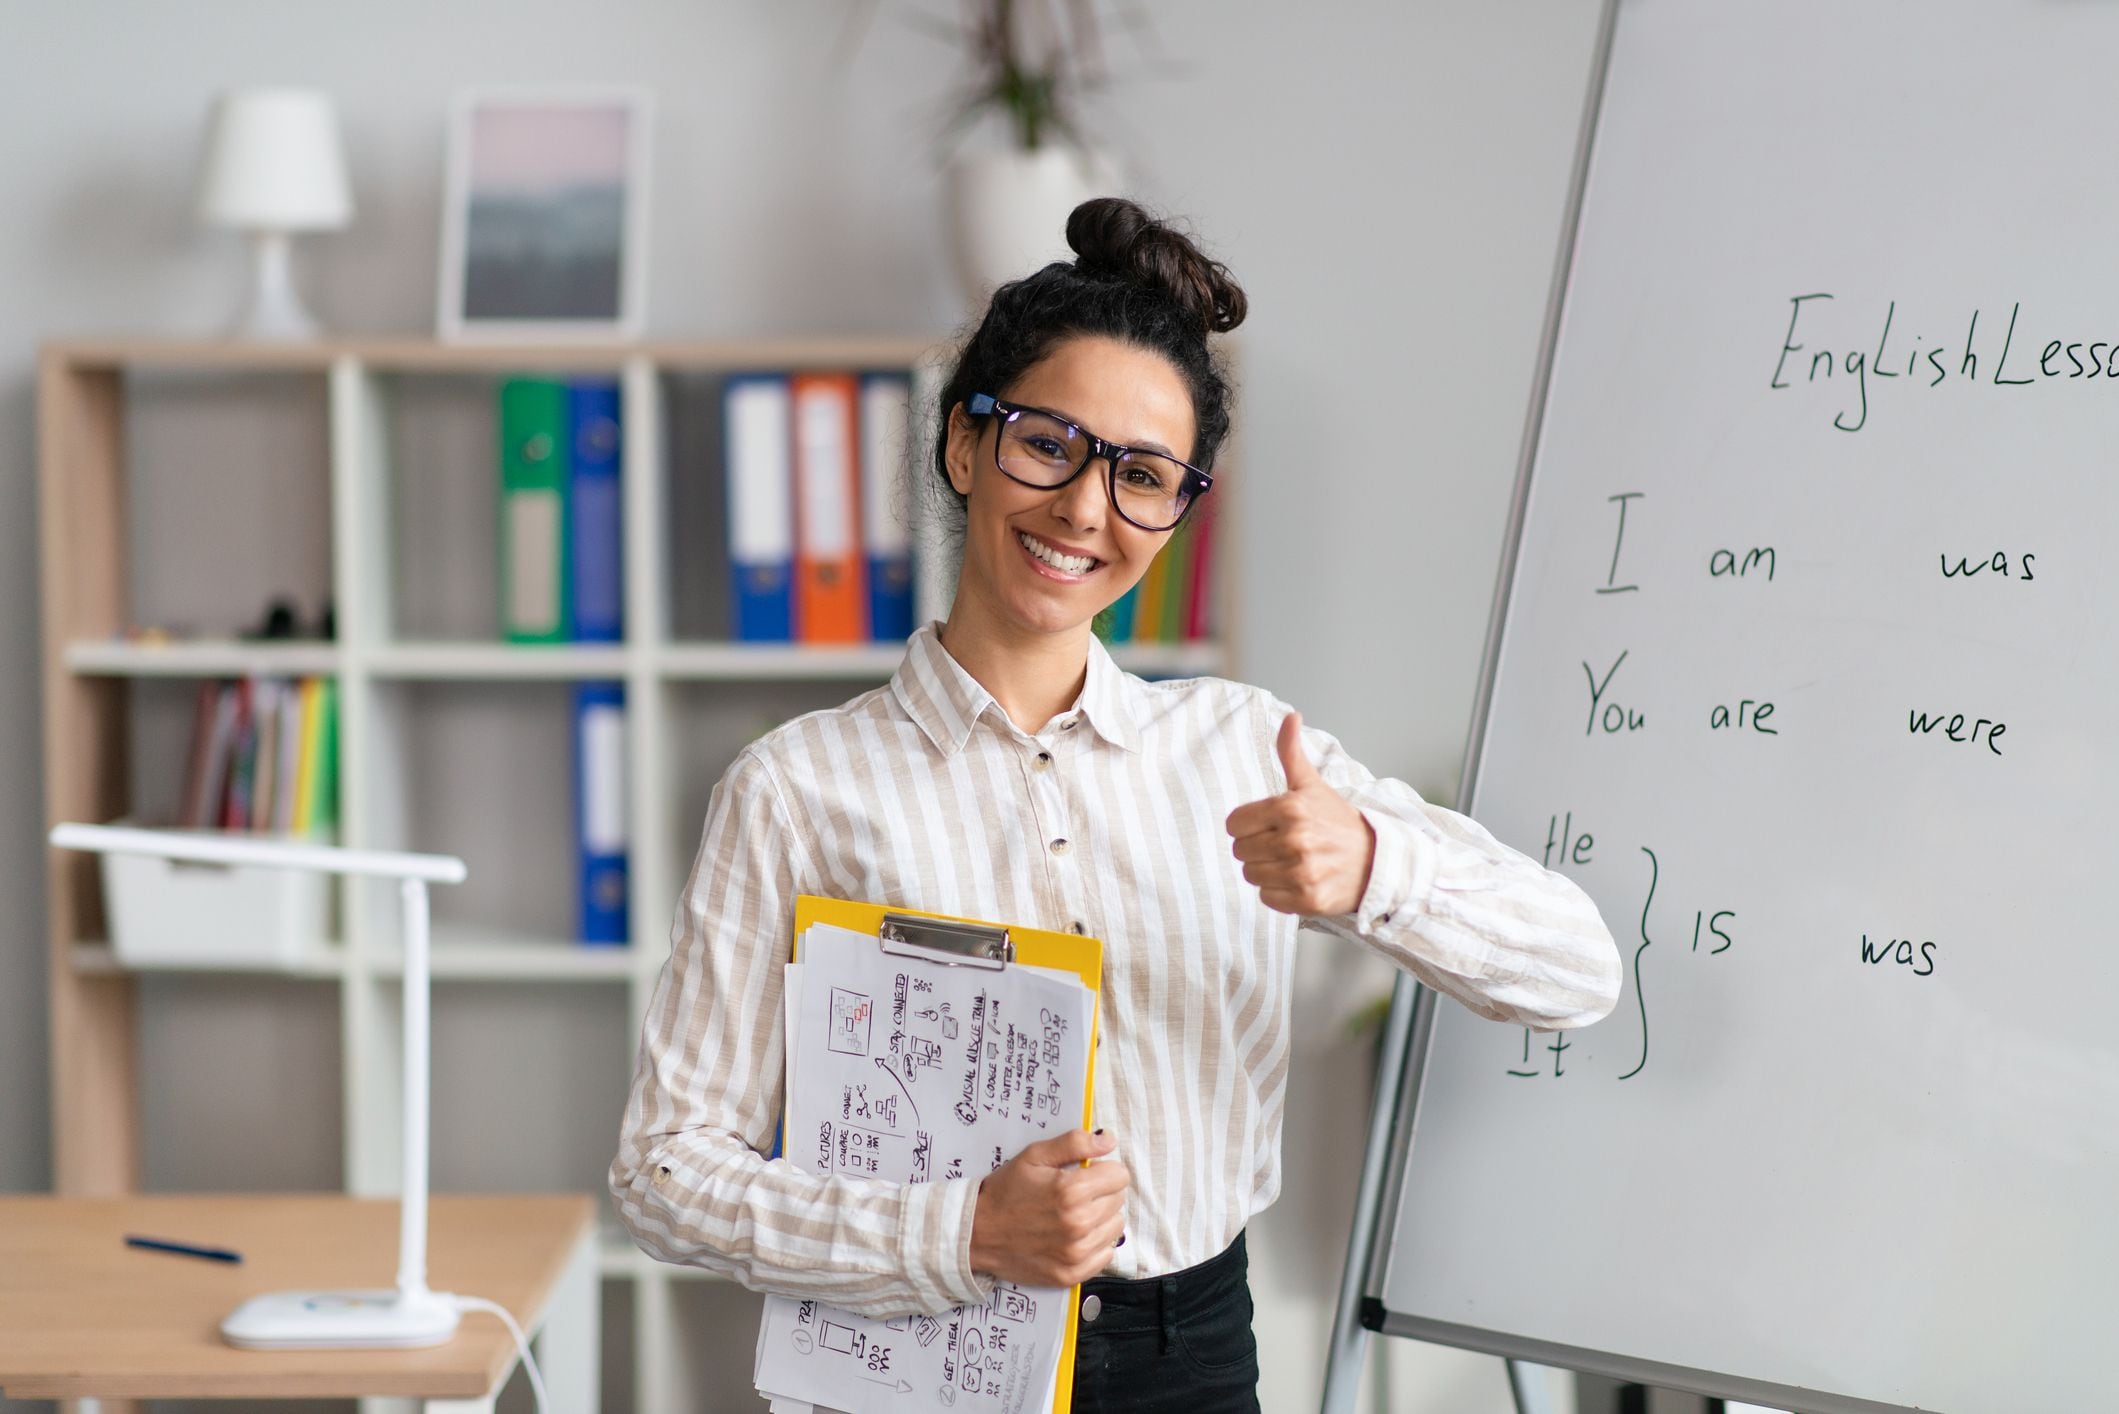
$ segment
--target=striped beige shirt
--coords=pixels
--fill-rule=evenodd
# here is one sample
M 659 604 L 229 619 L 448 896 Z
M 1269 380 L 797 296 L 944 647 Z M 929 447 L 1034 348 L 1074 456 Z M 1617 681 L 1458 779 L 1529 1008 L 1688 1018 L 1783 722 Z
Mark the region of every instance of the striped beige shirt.
M 795 718 L 745 749 L 717 785 L 673 932 L 672 951 L 649 1005 L 610 1187 L 636 1242 L 657 1259 L 709 1268 L 750 1286 L 885 1315 L 983 1301 L 992 1286 L 968 1261 L 977 1178 L 908 1185 L 805 1174 L 770 1153 L 784 1092 L 782 984 L 796 895 L 810 893 L 1087 933 L 1105 944 L 1094 1116 L 1113 1131 L 1134 1178 L 1114 1276 L 1175 1271 L 1217 1254 L 1277 1195 L 1298 919 L 1267 909 L 1233 857 L 1224 821 L 1231 809 L 1285 789 L 1274 738 L 1288 707 L 1262 690 L 1219 679 L 1150 683 L 1121 671 L 1094 641 L 1079 702 L 1035 734 L 1022 731 L 943 647 L 932 625 L 917 631 L 892 682 L 836 708 Z M 1304 744 L 1326 780 L 1364 811 L 1378 842 L 1369 885 L 1355 914 L 1306 921 L 1365 945 L 1484 1016 L 1546 1029 L 1585 1025 L 1613 1007 L 1621 979 L 1616 947 L 1591 902 L 1576 885 L 1495 841 L 1482 827 L 1362 768 L 1327 733 L 1305 727 Z

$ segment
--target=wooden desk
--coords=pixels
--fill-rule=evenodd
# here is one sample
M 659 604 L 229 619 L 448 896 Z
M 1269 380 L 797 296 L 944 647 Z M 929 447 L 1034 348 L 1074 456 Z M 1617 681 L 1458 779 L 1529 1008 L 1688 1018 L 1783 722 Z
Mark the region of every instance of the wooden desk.
M 12 1398 L 323 1398 L 379 1395 L 454 1401 L 451 1410 L 486 1410 L 517 1362 L 516 1348 L 504 1325 L 490 1313 L 467 1313 L 450 1343 L 421 1350 L 260 1352 L 234 1348 L 220 1337 L 218 1325 L 244 1298 L 282 1288 L 394 1288 L 398 1245 L 398 1203 L 330 1194 L 260 1195 L 143 1195 L 108 1198 L 0 1195 L 0 1391 Z M 429 1285 L 433 1290 L 485 1297 L 509 1309 L 536 1343 L 553 1410 L 595 1412 L 598 1389 L 598 1287 L 593 1207 L 587 1196 L 435 1195 L 429 1208 Z M 230 1264 L 127 1247 L 128 1233 L 235 1249 L 245 1261 Z

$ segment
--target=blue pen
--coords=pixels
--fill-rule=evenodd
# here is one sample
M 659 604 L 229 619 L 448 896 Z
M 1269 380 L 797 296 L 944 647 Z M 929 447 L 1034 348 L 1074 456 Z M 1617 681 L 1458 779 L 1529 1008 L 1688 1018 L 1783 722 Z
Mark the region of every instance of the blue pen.
M 145 1237 L 128 1235 L 124 1240 L 131 1247 L 160 1251 L 231 1263 L 239 1263 L 243 1260 L 240 1253 L 228 1249 L 204 1247 Z

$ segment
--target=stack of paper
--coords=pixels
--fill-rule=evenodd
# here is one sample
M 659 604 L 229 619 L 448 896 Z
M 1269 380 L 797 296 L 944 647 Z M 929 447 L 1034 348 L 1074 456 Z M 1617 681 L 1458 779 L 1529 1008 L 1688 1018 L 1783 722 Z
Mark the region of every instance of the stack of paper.
M 805 1171 L 914 1183 L 988 1173 L 1031 1143 L 1081 1125 L 1094 999 L 1079 978 L 1063 971 L 1017 964 L 1001 970 L 933 963 L 886 952 L 872 935 L 816 923 L 805 931 L 786 979 L 788 1098 L 784 1146 L 787 1159 Z M 1070 1318 L 1068 1291 L 999 1284 L 988 1304 L 883 1320 L 858 1316 L 817 1301 L 768 1298 L 758 1344 L 755 1383 L 775 1414 L 830 1410 L 856 1414 L 910 1414 L 942 1408 L 954 1414 L 1039 1414 L 1051 1406 L 1058 1362 Z

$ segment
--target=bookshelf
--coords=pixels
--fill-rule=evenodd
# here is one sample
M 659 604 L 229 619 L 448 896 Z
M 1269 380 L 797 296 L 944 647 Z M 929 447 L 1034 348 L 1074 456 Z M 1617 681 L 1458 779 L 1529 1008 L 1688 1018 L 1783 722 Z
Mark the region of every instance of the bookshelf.
M 67 340 L 41 349 L 37 391 L 47 824 L 146 811 L 182 765 L 142 741 L 138 716 L 180 717 L 200 679 L 332 675 L 340 686 L 340 839 L 351 846 L 453 851 L 471 862 L 472 880 L 435 896 L 436 1046 L 447 1042 L 446 998 L 475 995 L 479 1007 L 587 1017 L 570 1031 L 608 1104 L 537 1124 L 573 1126 L 575 1155 L 611 1155 L 639 1023 L 665 958 L 671 918 L 713 782 L 742 745 L 774 722 L 885 682 L 903 653 L 896 644 L 823 648 L 727 642 L 687 632 L 713 618 L 698 606 L 699 555 L 726 551 L 672 519 L 704 503 L 665 452 L 667 402 L 682 383 L 755 369 L 923 369 L 945 353 L 937 339 L 863 337 L 666 342 L 587 347 L 464 346 L 409 339 L 345 339 L 288 347 L 145 339 Z M 493 586 L 494 384 L 519 372 L 616 375 L 622 385 L 625 642 L 520 647 L 498 641 Z M 55 1190 L 81 1196 L 136 1191 L 142 1168 L 137 986 L 111 952 L 93 859 L 53 850 L 48 861 L 52 1113 Z M 336 989 L 342 1056 L 338 1096 L 346 1190 L 389 1195 L 398 1179 L 397 943 L 388 891 L 348 885 L 336 897 L 336 940 L 278 978 Z M 244 425 L 232 405 L 279 427 L 271 507 L 307 527 L 315 543 L 281 557 L 335 603 L 335 640 L 259 643 L 234 636 L 263 600 L 224 543 L 162 545 L 152 577 L 141 574 L 141 544 L 168 515 L 175 457 L 193 493 L 213 496 L 216 449 Z M 567 814 L 566 685 L 584 679 L 620 680 L 627 687 L 631 945 L 588 949 L 567 938 L 572 868 Z M 605 1210 L 604 1279 L 631 1289 L 619 1306 L 633 1333 L 606 1357 L 631 1355 L 637 1408 L 676 1408 L 687 1304 L 671 1287 L 704 1274 L 653 1262 L 631 1247 L 585 1157 L 566 1168 Z M 1230 672 L 1222 641 L 1124 644 L 1118 659 L 1134 671 L 1170 675 Z M 118 636 L 169 598 L 181 600 L 206 634 L 154 645 Z M 437 1053 L 434 1149 L 438 1189 L 451 1167 L 443 1090 L 466 1081 Z M 1226 631 L 1232 518 L 1221 504 L 1214 624 Z M 513 761 L 542 754 L 549 769 L 475 772 L 481 744 Z M 474 1080 L 489 1089 L 509 1082 L 498 1060 Z M 541 1095 L 505 1097 L 521 1114 Z M 162 412 L 140 413 L 142 385 Z M 513 887 L 556 872 L 550 886 Z

